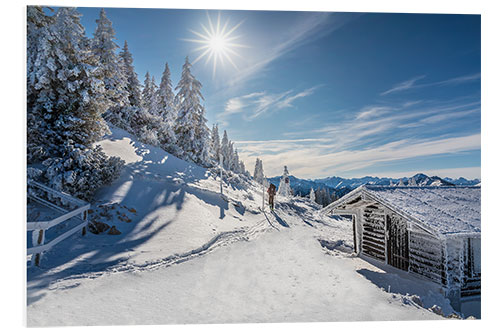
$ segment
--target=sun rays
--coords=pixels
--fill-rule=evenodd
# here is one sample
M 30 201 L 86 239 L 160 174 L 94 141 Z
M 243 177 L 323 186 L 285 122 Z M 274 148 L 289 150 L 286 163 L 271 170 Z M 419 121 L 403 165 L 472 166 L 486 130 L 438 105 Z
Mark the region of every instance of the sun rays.
M 247 46 L 236 42 L 242 36 L 234 34 L 243 21 L 231 27 L 228 19 L 222 26 L 220 14 L 219 12 L 217 20 L 214 24 L 207 11 L 208 26 L 201 24 L 202 32 L 191 30 L 190 31 L 200 39 L 185 39 L 183 40 L 201 45 L 193 50 L 197 52 L 201 52 L 193 62 L 194 64 L 206 57 L 205 64 L 207 64 L 212 60 L 212 75 L 215 76 L 218 64 L 221 66 L 227 61 L 236 69 L 238 69 L 232 57 L 234 56 L 241 57 L 235 49 L 248 47 Z

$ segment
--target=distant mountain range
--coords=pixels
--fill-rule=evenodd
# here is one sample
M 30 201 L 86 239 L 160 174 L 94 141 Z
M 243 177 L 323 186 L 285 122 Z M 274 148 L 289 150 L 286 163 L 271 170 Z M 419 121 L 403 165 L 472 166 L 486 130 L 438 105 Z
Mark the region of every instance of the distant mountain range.
M 429 176 L 419 173 L 411 177 L 397 178 L 383 178 L 367 176 L 360 178 L 354 178 L 348 179 L 334 176 L 320 179 L 311 180 L 301 179 L 290 175 L 290 184 L 293 190 L 296 195 L 305 196 L 309 194 L 311 187 L 315 190 L 322 188 L 328 189 L 330 193 L 334 193 L 339 197 L 341 197 L 359 186 L 366 184 L 374 185 L 413 186 L 453 186 L 457 185 L 462 186 L 473 186 L 480 185 L 480 180 L 476 179 L 472 180 L 468 180 L 462 177 L 457 179 L 445 178 L 444 179 L 436 176 Z M 267 179 L 272 183 L 279 187 L 280 176 Z

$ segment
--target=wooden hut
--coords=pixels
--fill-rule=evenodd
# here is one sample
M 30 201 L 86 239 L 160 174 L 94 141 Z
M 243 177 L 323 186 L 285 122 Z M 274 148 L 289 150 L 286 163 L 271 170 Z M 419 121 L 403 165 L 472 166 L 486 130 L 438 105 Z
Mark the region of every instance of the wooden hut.
M 387 264 L 429 280 L 441 285 L 445 294 L 450 300 L 453 307 L 460 312 L 462 302 L 480 298 L 481 257 L 480 206 L 481 187 L 417 187 L 377 186 L 363 185 L 323 209 L 323 214 L 352 215 L 355 250 L 358 254 L 367 255 Z

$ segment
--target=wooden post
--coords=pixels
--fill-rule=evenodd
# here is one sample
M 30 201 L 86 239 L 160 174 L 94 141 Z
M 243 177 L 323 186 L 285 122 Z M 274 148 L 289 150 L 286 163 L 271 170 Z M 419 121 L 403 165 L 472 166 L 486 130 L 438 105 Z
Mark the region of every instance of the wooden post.
M 89 211 L 85 210 L 82 214 L 82 219 L 83 221 L 87 221 L 87 212 Z M 82 236 L 85 236 L 86 234 L 86 224 L 82 229 Z
M 43 245 L 44 235 L 44 229 L 41 229 L 38 231 L 37 246 Z M 41 253 L 36 253 L 34 262 L 36 266 L 39 266 L 41 258 Z
M 219 158 L 220 176 L 220 193 L 223 194 L 223 157 L 222 153 L 219 153 Z
M 265 187 L 263 183 L 262 198 L 262 210 L 264 213 L 265 207 Z

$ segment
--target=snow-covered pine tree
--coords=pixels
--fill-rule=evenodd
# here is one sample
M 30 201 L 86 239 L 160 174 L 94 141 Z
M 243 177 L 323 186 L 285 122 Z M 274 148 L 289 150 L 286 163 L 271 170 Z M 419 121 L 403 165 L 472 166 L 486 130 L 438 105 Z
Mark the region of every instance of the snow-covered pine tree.
M 142 142 L 158 146 L 160 145 L 163 122 L 161 118 L 156 113 L 158 105 L 157 91 L 157 87 L 153 77 L 152 79 L 148 71 L 145 76 L 144 86 L 141 99 L 141 107 L 135 113 L 132 120 L 131 127 L 134 133 L 140 138 Z
M 125 88 L 128 94 L 130 106 L 138 108 L 141 106 L 141 85 L 139 81 L 133 65 L 133 58 L 131 53 L 129 50 L 127 41 L 125 41 L 123 48 L 119 55 L 122 60 L 123 67 L 123 71 L 126 81 Z
M 254 169 L 254 173 L 253 177 L 255 181 L 261 184 L 263 184 L 264 176 L 263 165 L 262 160 L 261 160 L 258 158 L 256 158 L 255 168 Z
M 152 75 L 151 82 L 151 92 L 150 100 L 148 108 L 149 111 L 152 115 L 159 116 L 161 120 L 163 119 L 160 115 L 159 105 L 159 101 L 158 86 L 155 81 L 155 77 L 153 76 Z
M 235 160 L 234 147 L 233 143 L 230 139 L 229 143 L 228 158 L 228 169 L 232 171 L 234 171 L 234 162 Z
M 141 100 L 141 104 L 142 108 L 149 111 L 149 110 L 153 96 L 154 90 L 152 85 L 152 81 L 148 70 L 145 75 L 145 79 L 144 81 Z
M 56 150 L 64 143 L 70 140 L 87 147 L 102 137 L 108 129 L 106 124 L 102 118 L 102 113 L 109 107 L 109 103 L 103 82 L 103 73 L 100 69 L 98 60 L 90 51 L 89 41 L 84 34 L 84 29 L 79 20 L 81 15 L 73 8 L 59 8 L 55 16 L 53 49 L 46 63 L 51 72 L 50 78 L 44 72 L 37 83 L 38 93 L 37 106 L 44 108 L 44 118 L 50 124 L 49 133 L 45 133 L 47 142 L 53 145 Z
M 310 201 L 315 202 L 316 198 L 314 189 L 311 187 L 310 193 L 309 195 Z
M 46 149 L 45 134 L 48 130 L 48 125 L 45 119 L 45 115 L 46 109 L 39 105 L 39 102 L 48 98 L 50 93 L 50 83 L 55 79 L 56 71 L 54 60 L 57 48 L 56 45 L 57 41 L 54 30 L 54 17 L 47 16 L 44 12 L 42 7 L 38 6 L 27 6 L 27 113 L 27 157 L 28 163 L 40 161 L 47 157 L 49 153 Z
M 175 128 L 175 132 L 177 139 L 177 144 L 182 150 L 185 158 L 201 165 L 209 165 L 209 138 L 210 134 L 206 123 L 205 110 L 201 103 L 203 99 L 201 92 L 202 84 L 191 74 L 191 65 L 187 56 L 186 57 L 180 80 L 176 88 L 178 92 L 175 98 L 178 114 Z
M 167 63 L 165 63 L 165 68 L 161 80 L 159 88 L 157 91 L 157 112 L 163 122 L 160 137 L 160 143 L 168 152 L 174 153 L 177 151 L 175 134 L 174 129 L 176 117 L 176 111 L 174 105 L 174 94 L 172 89 L 172 85 L 170 77 L 170 71 Z
M 398 185 L 396 186 L 403 187 L 401 186 L 406 186 L 403 181 L 403 179 L 400 179 Z
M 210 155 L 210 130 L 207 125 L 207 120 L 204 115 L 204 107 L 202 112 L 197 118 L 197 125 L 195 131 L 195 135 L 194 148 L 197 153 L 197 159 L 195 162 L 203 166 L 209 167 L 215 165 L 211 162 Z
M 233 171 L 237 173 L 241 173 L 240 168 L 239 154 L 238 153 L 237 148 L 234 149 L 233 162 L 232 160 L 233 166 Z
M 164 72 L 163 72 L 158 93 L 159 114 L 168 124 L 173 126 L 173 124 L 176 118 L 176 111 L 174 105 L 174 94 L 171 80 L 170 75 L 170 71 L 167 61 L 165 64 Z
M 292 196 L 292 191 L 290 185 L 289 173 L 287 167 L 288 166 L 284 166 L 284 171 L 282 176 L 280 180 L 280 182 L 277 194 L 282 195 L 280 196 L 288 197 Z
M 242 175 L 246 175 L 247 173 L 245 165 L 243 161 L 241 160 L 240 159 L 239 166 L 239 173 L 244 174 Z
M 38 41 L 31 40 L 27 51 L 35 53 L 28 56 L 29 62 L 33 61 L 28 67 L 28 114 L 36 115 L 44 119 L 38 132 L 29 130 L 28 135 L 38 133 L 44 137 L 38 142 L 43 152 L 44 179 L 50 186 L 88 200 L 95 190 L 117 176 L 123 162 L 117 158 L 108 158 L 99 147 L 94 148 L 93 144 L 109 129 L 101 116 L 109 106 L 102 75 L 97 57 L 92 53 L 89 39 L 85 37 L 83 27 L 80 23 L 80 14 L 73 8 L 58 8 L 48 25 L 42 23 L 31 25 L 45 30 L 37 30 Z M 38 10 L 29 12 L 29 20 L 43 19 Z M 35 162 L 28 152 L 28 164 Z M 35 142 L 31 138 L 27 142 Z
M 215 165 L 219 163 L 219 155 L 221 151 L 221 146 L 218 128 L 218 124 L 214 124 L 212 128 L 210 139 L 211 155 L 211 159 L 213 164 Z
M 92 51 L 98 62 L 99 68 L 102 73 L 105 86 L 105 97 L 110 101 L 109 109 L 105 116 L 111 121 L 120 125 L 123 123 L 122 109 L 131 105 L 128 98 L 129 94 L 126 88 L 127 84 L 127 77 L 126 79 L 124 64 L 116 52 L 119 47 L 115 42 L 116 38 L 114 29 L 112 27 L 112 23 L 107 17 L 104 9 L 101 9 L 99 17 L 96 21 L 97 25 L 92 42 Z
M 229 141 L 228 137 L 227 132 L 228 131 L 224 130 L 223 139 L 222 137 L 221 144 L 221 151 L 223 159 L 223 168 L 227 170 L 229 169 L 229 156 L 230 152 L 229 147 Z

